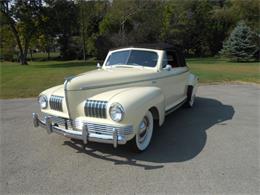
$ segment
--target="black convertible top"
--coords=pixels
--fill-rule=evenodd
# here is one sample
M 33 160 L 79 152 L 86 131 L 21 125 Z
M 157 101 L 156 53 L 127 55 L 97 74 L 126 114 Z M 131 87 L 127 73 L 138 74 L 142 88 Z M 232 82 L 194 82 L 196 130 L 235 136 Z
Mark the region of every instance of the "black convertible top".
M 181 47 L 176 45 L 177 46 L 170 45 L 172 44 L 162 43 L 154 43 L 152 44 L 137 44 L 129 46 L 127 46 L 116 48 L 111 49 L 110 51 L 119 49 L 128 48 L 140 48 L 155 49 L 159 50 L 174 51 L 180 51 L 181 49 Z

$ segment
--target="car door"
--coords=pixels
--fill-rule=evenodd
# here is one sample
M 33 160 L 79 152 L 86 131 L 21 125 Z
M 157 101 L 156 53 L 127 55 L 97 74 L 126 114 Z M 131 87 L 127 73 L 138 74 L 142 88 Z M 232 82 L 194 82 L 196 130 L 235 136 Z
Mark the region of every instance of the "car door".
M 163 79 L 160 79 L 160 86 L 164 94 L 165 98 L 166 110 L 168 110 L 175 106 L 184 100 L 186 96 L 186 86 L 188 74 L 188 68 L 184 65 L 185 63 L 184 58 L 182 59 L 180 54 L 176 51 L 168 51 L 163 53 L 165 54 L 164 55 L 162 65 L 162 69 L 160 73 L 160 77 Z

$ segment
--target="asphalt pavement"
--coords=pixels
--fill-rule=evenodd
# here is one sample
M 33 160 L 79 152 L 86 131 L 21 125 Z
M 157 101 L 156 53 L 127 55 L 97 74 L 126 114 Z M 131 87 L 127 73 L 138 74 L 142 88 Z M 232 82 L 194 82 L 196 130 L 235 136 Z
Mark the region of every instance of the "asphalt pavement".
M 118 194 L 131 194 L 135 193 L 150 194 L 175 194 L 180 193 L 197 194 L 259 194 L 260 174 L 260 95 L 260 86 L 251 84 L 224 84 L 216 85 L 200 86 L 198 92 L 194 109 L 181 108 L 167 117 L 164 125 L 156 130 L 150 148 L 141 154 L 132 153 L 128 146 L 124 146 L 114 149 L 111 145 L 94 143 L 90 143 L 84 147 L 80 141 L 70 139 L 54 134 L 49 135 L 42 128 L 34 128 L 32 124 L 31 113 L 39 110 L 36 99 L 23 99 L 1 100 L 0 163 L 1 170 L 0 181 L 0 194 Z

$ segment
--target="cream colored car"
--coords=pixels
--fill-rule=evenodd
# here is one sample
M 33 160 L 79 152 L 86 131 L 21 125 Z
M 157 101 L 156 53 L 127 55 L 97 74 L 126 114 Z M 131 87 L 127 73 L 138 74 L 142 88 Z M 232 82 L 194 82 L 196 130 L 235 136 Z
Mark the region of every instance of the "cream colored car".
M 111 143 L 115 148 L 119 144 L 125 144 L 129 141 L 137 151 L 143 151 L 149 146 L 156 123 L 160 126 L 164 123 L 165 116 L 184 104 L 190 107 L 193 106 L 198 83 L 198 79 L 195 75 L 191 74 L 182 54 L 178 49 L 168 45 L 154 45 L 143 47 L 130 47 L 119 49 L 109 51 L 103 65 L 96 70 L 88 72 L 66 79 L 64 84 L 45 90 L 40 94 L 38 99 L 42 112 L 46 117 L 39 117 L 37 113 L 33 113 L 33 123 L 35 127 L 41 126 L 46 129 L 48 133 L 57 133 L 72 138 L 83 140 L 84 143 L 92 142 Z

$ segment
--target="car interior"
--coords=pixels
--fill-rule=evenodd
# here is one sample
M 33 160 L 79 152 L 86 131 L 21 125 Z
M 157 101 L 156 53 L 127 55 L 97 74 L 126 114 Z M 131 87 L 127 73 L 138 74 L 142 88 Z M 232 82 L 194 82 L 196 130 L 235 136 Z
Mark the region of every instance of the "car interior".
M 164 58 L 164 63 L 163 67 L 166 67 L 166 65 L 170 65 L 173 68 L 183 67 L 186 66 L 185 60 L 184 59 L 182 55 L 177 53 L 178 52 L 172 51 L 167 51 L 166 55 L 167 55 L 165 60 Z

